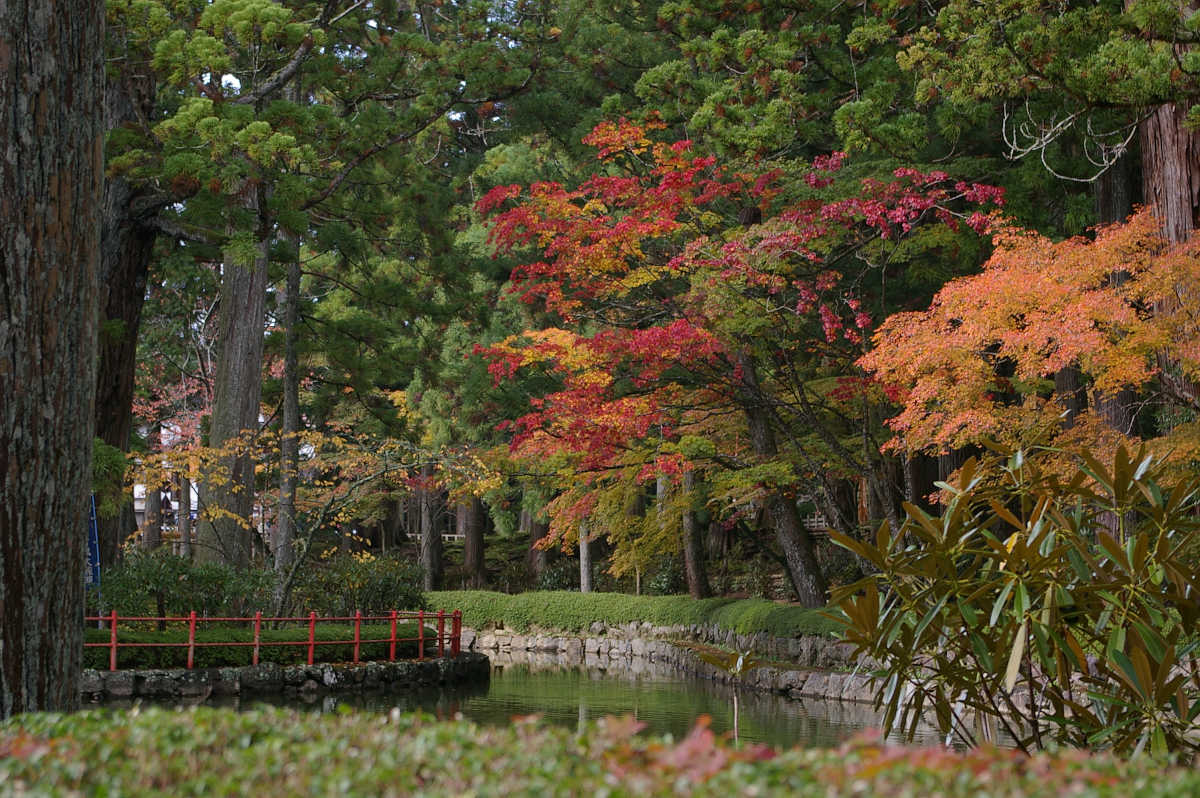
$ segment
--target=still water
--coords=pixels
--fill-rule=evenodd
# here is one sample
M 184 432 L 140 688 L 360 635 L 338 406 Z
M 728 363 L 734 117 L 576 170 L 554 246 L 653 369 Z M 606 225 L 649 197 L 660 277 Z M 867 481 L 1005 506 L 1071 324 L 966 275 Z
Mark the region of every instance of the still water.
M 636 675 L 576 667 L 545 668 L 527 664 L 494 665 L 489 683 L 466 687 L 440 688 L 417 692 L 379 692 L 284 698 L 264 698 L 265 702 L 329 713 L 344 705 L 360 711 L 422 710 L 442 718 L 463 717 L 481 724 L 507 724 L 515 717 L 539 714 L 548 723 L 574 728 L 605 715 L 632 715 L 647 726 L 647 732 L 683 737 L 701 714 L 710 716 L 713 732 L 733 734 L 735 690 L 706 680 L 656 675 Z M 737 691 L 738 739 L 780 747 L 805 746 L 834 746 L 866 728 L 878 727 L 877 717 L 868 705 L 816 700 L 798 700 L 743 690 Z M 931 729 L 917 740 L 931 745 L 937 741 Z M 241 699 L 232 705 L 244 708 L 259 702 Z

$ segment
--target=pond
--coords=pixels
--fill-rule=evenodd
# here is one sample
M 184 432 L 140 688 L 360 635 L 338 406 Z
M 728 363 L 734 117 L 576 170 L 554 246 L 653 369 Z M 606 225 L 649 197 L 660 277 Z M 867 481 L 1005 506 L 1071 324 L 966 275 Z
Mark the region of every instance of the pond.
M 460 716 L 481 724 L 507 724 L 515 717 L 539 714 L 547 722 L 572 728 L 606 715 L 632 715 L 647 726 L 647 732 L 683 737 L 702 714 L 711 717 L 711 728 L 718 734 L 733 732 L 735 691 L 727 686 L 674 673 L 618 671 L 523 662 L 494 664 L 488 684 L 407 691 L 326 694 L 301 697 L 268 696 L 261 699 L 228 699 L 209 703 L 245 708 L 261 702 L 331 713 L 342 707 L 371 712 L 422 710 L 443 719 Z M 800 700 L 740 689 L 737 694 L 739 740 L 779 746 L 834 746 L 866 728 L 878 728 L 878 718 L 869 705 L 823 700 Z M 935 745 L 938 741 L 935 731 L 927 728 L 917 741 Z

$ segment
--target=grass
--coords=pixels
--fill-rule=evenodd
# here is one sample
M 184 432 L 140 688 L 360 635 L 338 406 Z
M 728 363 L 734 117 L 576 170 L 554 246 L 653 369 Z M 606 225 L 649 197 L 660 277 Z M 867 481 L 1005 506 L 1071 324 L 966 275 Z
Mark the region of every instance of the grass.
M 530 592 L 511 595 L 486 591 L 441 591 L 426 594 L 431 606 L 463 610 L 463 624 L 476 630 L 493 624 L 524 633 L 534 628 L 567 632 L 582 632 L 597 620 L 611 626 L 644 621 L 656 626 L 714 625 L 746 636 L 763 632 L 776 637 L 795 637 L 806 634 L 834 638 L 841 626 L 826 614 L 831 610 L 817 610 L 779 604 L 763 599 L 717 598 L 698 600 L 685 596 L 637 596 L 615 593 L 581 593 L 560 591 Z

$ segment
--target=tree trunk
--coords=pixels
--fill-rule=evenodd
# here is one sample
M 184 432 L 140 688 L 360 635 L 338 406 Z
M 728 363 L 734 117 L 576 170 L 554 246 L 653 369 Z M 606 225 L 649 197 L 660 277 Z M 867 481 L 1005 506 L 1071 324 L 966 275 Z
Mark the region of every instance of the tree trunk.
M 180 556 L 186 559 L 191 559 L 192 555 L 191 490 L 191 480 L 185 475 L 181 475 L 179 479 L 179 497 L 176 502 L 176 510 L 177 526 L 180 538 L 179 551 Z
M 160 548 L 162 544 L 162 513 L 161 486 L 147 484 L 146 488 L 142 531 L 142 546 L 144 550 L 150 551 Z
M 227 258 L 220 290 L 218 317 L 219 352 L 214 375 L 214 397 L 208 445 L 217 449 L 235 444 L 243 433 L 254 434 L 258 427 L 263 349 L 263 331 L 269 252 L 269 229 L 264 191 L 261 187 L 255 191 L 254 205 L 259 214 L 258 244 L 253 262 L 244 265 Z M 228 471 L 221 478 L 204 483 L 203 507 L 206 513 L 218 513 L 202 519 L 197 526 L 196 559 L 205 562 L 222 562 L 238 567 L 248 566 L 253 532 L 251 525 L 254 496 L 254 465 L 249 454 L 231 454 L 221 459 L 221 466 Z
M 67 711 L 78 707 L 83 625 L 83 576 L 88 518 L 94 414 L 102 169 L 105 6 L 98 0 L 10 0 L 0 5 L 0 141 L 4 141 L 0 182 L 0 719 L 28 711 Z
M 398 545 L 406 539 L 405 520 L 407 513 L 405 500 L 393 498 L 388 501 L 388 511 L 383 523 L 383 536 L 382 547 L 385 551 Z
M 689 505 L 683 514 L 682 521 L 683 549 L 686 578 L 690 597 L 697 599 L 706 598 L 712 595 L 705 565 L 703 536 L 695 509 L 695 473 L 689 469 L 684 472 L 682 487 L 688 497 Z
M 487 516 L 482 501 L 477 497 L 473 497 L 458 506 L 458 533 L 462 535 L 464 540 L 464 568 L 467 578 L 467 586 L 473 589 L 481 589 L 486 582 L 484 536 Z
M 1197 226 L 1197 211 L 1200 206 L 1200 133 L 1187 129 L 1185 122 L 1188 108 L 1180 104 L 1166 104 L 1157 108 L 1141 125 L 1139 130 L 1142 158 L 1142 185 L 1145 202 L 1153 208 L 1168 244 L 1177 244 L 1187 239 Z M 1161 351 L 1157 357 L 1159 380 L 1165 394 L 1186 405 L 1195 405 L 1200 399 L 1200 388 L 1191 380 L 1176 373 L 1176 364 Z M 1164 302 L 1155 308 L 1161 312 L 1169 309 Z
M 280 433 L 280 483 L 279 506 L 273 549 L 275 576 L 275 606 L 283 606 L 287 584 L 294 560 L 294 543 L 296 536 L 296 498 L 299 463 L 299 444 L 298 437 L 300 426 L 299 399 L 299 371 L 297 347 L 298 308 L 301 276 L 298 239 L 289 237 L 296 253 L 288 265 L 285 289 L 279 298 L 284 322 L 285 348 L 283 383 L 283 404 Z
M 528 556 L 529 560 L 529 567 L 535 581 L 539 579 L 548 566 L 548 552 L 537 544 L 549 533 L 549 526 L 547 522 L 538 520 L 531 511 L 528 516 L 529 548 Z
M 434 469 L 433 464 L 424 464 L 421 471 L 421 484 L 418 493 L 420 520 L 420 560 L 423 572 L 424 591 L 440 590 L 443 575 L 442 538 L 436 522 L 437 508 L 435 504 L 440 491 L 433 485 Z
M 579 530 L 580 593 L 591 593 L 593 589 L 593 574 L 590 535 L 587 522 L 581 520 Z
M 1167 104 L 1158 107 L 1141 125 L 1139 131 L 1142 162 L 1142 179 L 1143 201 L 1154 209 L 1168 243 L 1178 243 L 1185 240 L 1197 226 L 1196 210 L 1200 203 L 1200 135 L 1184 126 L 1188 108 L 1179 104 Z
M 787 495 L 778 486 L 768 492 L 763 503 L 787 565 L 788 575 L 800 603 L 807 607 L 825 607 L 827 586 L 816 558 L 812 537 L 804 527 L 794 497 Z M 771 459 L 778 455 L 777 445 L 766 407 L 762 404 L 762 397 L 758 382 L 756 366 L 749 356 L 741 355 L 739 361 L 746 391 L 743 397 L 743 409 L 747 418 L 752 448 L 757 456 L 763 459 Z
M 160 204 L 117 175 L 104 180 L 100 253 L 98 366 L 95 396 L 95 436 L 123 452 L 129 452 L 138 334 L 150 263 L 157 233 L 152 223 Z M 107 83 L 104 94 L 104 124 L 106 132 L 124 126 L 136 126 L 152 118 L 155 88 L 152 69 L 144 69 L 135 74 L 121 74 Z M 106 567 L 120 558 L 121 546 L 133 529 L 131 510 L 112 518 L 98 518 L 100 560 Z
M 160 548 L 162 544 L 162 533 L 163 523 L 161 485 L 151 471 L 152 475 L 145 486 L 145 492 L 142 530 L 142 546 L 144 550 L 150 551 Z M 157 457 L 161 447 L 161 425 L 157 424 L 153 425 L 148 443 L 151 455 Z

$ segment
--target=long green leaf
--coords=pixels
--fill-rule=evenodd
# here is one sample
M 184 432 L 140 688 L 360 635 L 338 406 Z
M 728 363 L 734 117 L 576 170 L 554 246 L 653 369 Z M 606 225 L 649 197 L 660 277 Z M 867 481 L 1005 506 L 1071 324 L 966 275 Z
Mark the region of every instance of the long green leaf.
M 991 613 L 989 623 L 990 626 L 995 626 L 1000 615 L 1015 584 L 1015 580 L 1009 580 L 994 603 Z
M 1027 635 L 1026 633 L 1027 621 L 1023 619 L 1018 629 L 1016 638 L 1009 656 L 1004 679 L 1005 689 L 1010 692 L 1013 690 L 1019 673 L 1020 663 L 1025 651 Z

